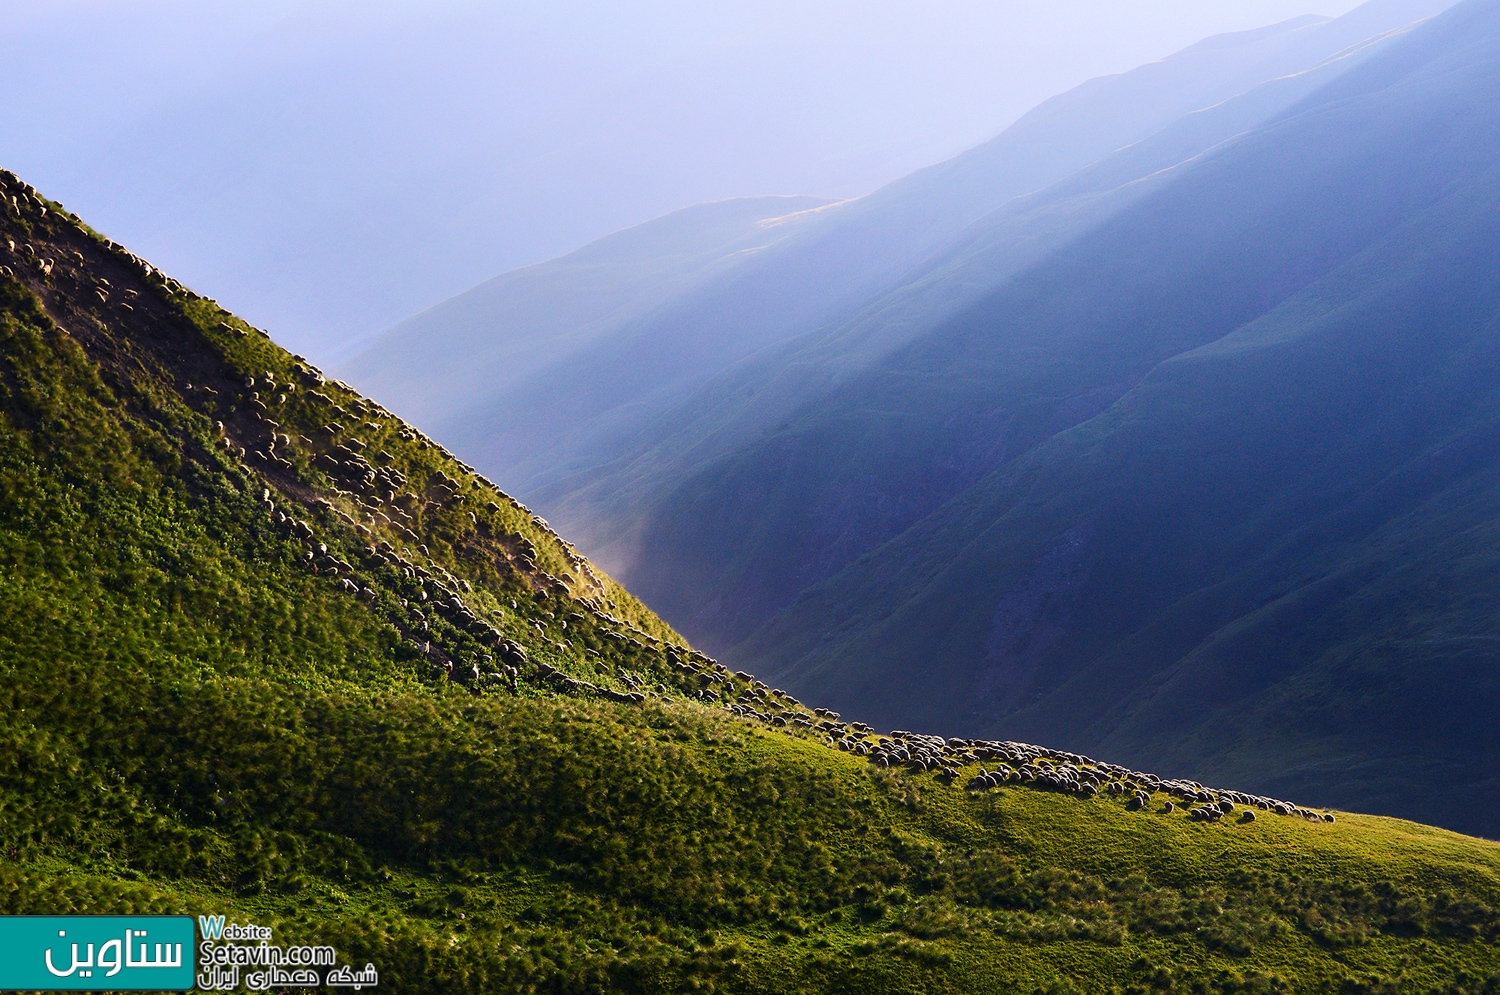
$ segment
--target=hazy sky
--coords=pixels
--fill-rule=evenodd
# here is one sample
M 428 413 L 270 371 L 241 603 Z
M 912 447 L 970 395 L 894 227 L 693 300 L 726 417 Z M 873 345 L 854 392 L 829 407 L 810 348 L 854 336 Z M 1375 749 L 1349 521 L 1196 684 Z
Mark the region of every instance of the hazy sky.
M 794 193 L 851 197 L 990 137 L 1037 102 L 1085 79 L 1159 58 L 1212 33 L 1254 27 L 1304 13 L 1342 14 L 1355 0 L 1000 0 L 990 2 L 762 0 L 683 3 L 457 2 L 89 2 L 0 0 L 0 162 L 135 250 L 316 360 L 331 363 L 361 339 L 499 272 L 566 252 L 606 233 L 693 203 L 747 194 Z

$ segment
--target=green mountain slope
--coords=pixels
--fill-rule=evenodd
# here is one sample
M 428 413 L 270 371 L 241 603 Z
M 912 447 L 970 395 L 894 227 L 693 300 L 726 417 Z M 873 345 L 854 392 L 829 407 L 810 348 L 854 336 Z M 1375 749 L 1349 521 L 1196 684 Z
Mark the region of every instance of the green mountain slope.
M 682 503 L 710 509 L 747 490 L 745 474 L 810 490 L 867 480 L 859 494 L 914 495 L 941 469 L 995 453 L 996 470 L 772 621 L 729 657 L 831 703 L 900 724 L 949 723 L 964 734 L 1057 737 L 1071 748 L 1188 769 L 1345 806 L 1409 815 L 1488 836 L 1500 835 L 1500 809 L 1488 799 L 1496 759 L 1493 633 L 1493 408 L 1500 152 L 1500 13 L 1493 3 L 1466 3 L 1422 26 L 1284 115 L 1184 168 L 1165 185 L 758 445 L 760 451 L 701 475 Z M 675 515 L 684 546 L 704 550 L 700 512 Z M 819 481 L 800 471 L 833 450 L 845 455 Z
M 343 958 L 379 967 L 381 991 L 833 991 L 1493 992 L 1500 983 L 1500 846 L 1389 818 L 1321 813 L 1024 745 L 885 735 L 817 710 L 704 659 L 534 517 L 423 437 L 86 227 L 7 173 L 0 179 L 0 881 L 0 912 L 215 912 L 277 928 L 277 940 L 336 943 Z

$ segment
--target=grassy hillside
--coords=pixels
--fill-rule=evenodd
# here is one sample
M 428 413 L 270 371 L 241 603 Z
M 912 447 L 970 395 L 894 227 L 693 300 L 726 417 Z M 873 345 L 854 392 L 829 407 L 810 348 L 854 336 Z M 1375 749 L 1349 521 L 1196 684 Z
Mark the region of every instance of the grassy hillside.
M 318 374 L 245 325 L 95 234 L 7 173 L 0 180 L 0 520 L 0 912 L 218 912 L 276 927 L 279 939 L 332 942 L 353 962 L 374 961 L 389 991 L 1092 992 L 1493 992 L 1500 984 L 1500 846 L 1396 820 L 1299 809 L 1027 746 L 886 735 L 808 707 L 701 657 L 528 513 L 405 425 Z

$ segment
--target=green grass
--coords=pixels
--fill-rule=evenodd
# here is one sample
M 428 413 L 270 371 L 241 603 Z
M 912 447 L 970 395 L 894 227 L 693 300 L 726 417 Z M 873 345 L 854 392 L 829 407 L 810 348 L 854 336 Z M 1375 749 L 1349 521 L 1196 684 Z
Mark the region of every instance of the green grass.
M 31 215 L 26 236 L 59 257 L 78 245 L 86 263 L 0 286 L 0 912 L 218 912 L 276 927 L 279 939 L 331 942 L 352 962 L 374 961 L 389 991 L 1091 992 L 1493 992 L 1500 969 L 1500 846 L 1409 823 L 1344 814 L 1335 825 L 1269 816 L 1250 824 L 1201 822 L 1023 786 L 975 793 L 922 772 L 879 768 L 808 733 L 773 728 L 688 697 L 711 674 L 722 692 L 752 687 L 678 648 L 675 634 L 605 578 L 595 583 L 557 538 L 389 416 L 363 410 L 369 452 L 384 449 L 407 482 L 400 496 L 428 553 L 371 554 L 378 541 L 405 547 L 346 476 L 316 469 L 333 444 L 314 429 L 359 403 L 333 385 L 312 385 L 268 339 L 221 328 L 212 303 L 129 274 L 85 232 Z M 421 602 L 416 567 L 461 593 L 479 619 L 527 652 L 514 677 L 455 683 L 417 646 L 410 611 Z M 284 447 L 291 470 L 237 454 L 267 431 L 227 397 L 230 382 L 266 373 L 304 388 L 271 410 L 280 432 L 312 440 Z M 504 666 L 503 652 L 472 623 L 428 609 L 426 639 L 448 660 Z M 614 692 L 635 682 L 666 689 L 634 705 L 563 687 L 538 662 Z M 95 274 L 140 293 L 129 313 L 82 294 Z M 308 521 L 340 573 L 307 567 L 308 546 L 277 513 Z M 430 506 L 439 470 L 467 496 Z M 184 384 L 218 384 L 213 411 Z M 534 571 L 514 552 L 521 537 L 536 548 Z M 371 595 L 356 598 L 341 587 L 352 576 Z M 548 578 L 568 575 L 577 600 Z

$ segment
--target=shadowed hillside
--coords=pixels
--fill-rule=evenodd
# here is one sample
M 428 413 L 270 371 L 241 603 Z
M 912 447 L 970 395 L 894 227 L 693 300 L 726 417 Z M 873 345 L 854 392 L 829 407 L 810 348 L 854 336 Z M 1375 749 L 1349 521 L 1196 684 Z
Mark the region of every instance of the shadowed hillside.
M 1002 407 L 954 413 L 961 382 L 975 383 L 986 371 L 962 371 L 951 385 L 937 372 L 924 387 L 936 402 L 917 411 L 892 410 L 878 380 L 906 361 L 904 347 L 980 304 L 1069 246 L 1090 239 L 1106 222 L 1174 182 L 1185 165 L 1277 115 L 1403 37 L 1409 28 L 1378 35 L 1300 73 L 1269 80 L 1229 100 L 1195 112 L 1040 191 L 1020 197 L 971 224 L 925 268 L 841 323 L 764 351 L 727 370 L 641 435 L 640 448 L 591 478 L 586 472 L 542 489 L 536 496 L 657 608 L 711 647 L 727 651 L 792 602 L 794 597 L 920 521 L 950 498 L 1042 438 L 1100 411 L 1124 385 L 1093 383 L 1048 401 L 1041 425 L 1016 424 Z
M 795 481 L 807 508 L 835 493 L 919 499 L 936 466 L 996 467 L 897 538 L 812 591 L 731 654 L 807 692 L 902 723 L 952 722 L 973 734 L 1056 735 L 1079 750 L 1119 750 L 1139 763 L 1185 764 L 1205 775 L 1252 774 L 1256 784 L 1500 836 L 1500 811 L 1489 801 L 1496 753 L 1493 639 L 1494 406 L 1496 178 L 1500 165 L 1500 23 L 1494 3 L 1466 3 L 1423 25 L 1281 116 L 1177 170 L 1161 187 L 710 473 L 666 512 L 688 549 L 707 545 L 690 524 L 755 480 Z M 812 481 L 803 469 L 836 450 L 836 476 Z

